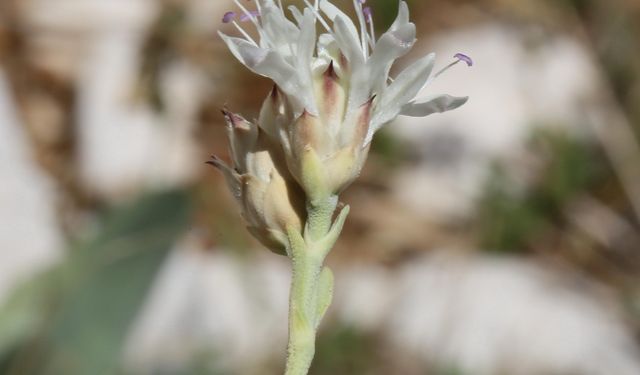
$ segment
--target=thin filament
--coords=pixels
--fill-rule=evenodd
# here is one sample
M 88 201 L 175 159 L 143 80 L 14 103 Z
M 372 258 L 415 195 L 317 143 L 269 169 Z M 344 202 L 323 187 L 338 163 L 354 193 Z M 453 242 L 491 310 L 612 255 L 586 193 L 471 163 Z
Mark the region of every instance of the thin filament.
M 459 63 L 462 60 L 455 60 L 455 61 L 449 64 L 437 72 L 433 77 L 433 79 L 437 78 L 438 77 L 442 74 L 448 70 L 452 67 Z
M 311 9 L 314 14 L 316 18 L 326 30 L 328 32 L 332 34 L 332 32 L 330 28 L 317 9 L 311 4 L 310 4 L 308 0 L 304 0 L 304 3 Z
M 365 61 L 368 56 L 368 45 L 367 40 L 369 36 L 366 30 L 366 26 L 362 6 L 358 0 L 353 0 L 354 8 L 355 8 L 360 27 L 360 31 L 361 35 L 360 34 L 361 44 L 362 48 L 365 59 Z
M 456 60 L 454 61 L 438 71 L 438 72 L 431 76 L 425 83 L 420 90 L 420 91 L 436 79 L 442 74 L 460 62 L 460 60 Z
M 375 30 L 372 17 L 370 17 L 369 22 L 369 40 L 371 44 L 371 48 L 373 49 L 374 45 L 375 47 L 376 39 Z
M 240 0 L 233 0 L 236 5 L 246 14 L 252 14 L 238 1 Z M 260 34 L 261 28 L 257 21 L 256 17 L 250 17 L 251 21 L 254 23 Z
M 255 46 L 258 47 L 258 45 L 244 29 L 234 20 L 235 21 L 232 21 L 233 24 L 244 37 Z

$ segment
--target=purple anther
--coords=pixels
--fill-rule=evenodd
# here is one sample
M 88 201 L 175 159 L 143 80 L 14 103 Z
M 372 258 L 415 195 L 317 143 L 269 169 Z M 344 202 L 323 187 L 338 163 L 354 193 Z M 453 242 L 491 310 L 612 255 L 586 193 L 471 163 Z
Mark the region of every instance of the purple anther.
M 235 19 L 237 14 L 235 12 L 231 11 L 224 13 L 222 20 L 223 23 L 228 23 L 234 20 Z
M 367 22 L 371 22 L 372 18 L 372 11 L 371 7 L 367 7 L 363 8 L 363 13 Z
M 361 4 L 365 4 L 367 0 L 359 0 L 357 1 Z
M 454 58 L 459 59 L 457 60 L 462 61 L 464 62 L 469 66 L 473 66 L 473 60 L 468 56 L 462 53 L 458 53 L 454 55 Z
M 254 10 L 247 13 L 245 13 L 240 16 L 240 20 L 241 22 L 245 22 L 253 18 L 257 18 L 260 14 L 259 12 L 260 11 Z

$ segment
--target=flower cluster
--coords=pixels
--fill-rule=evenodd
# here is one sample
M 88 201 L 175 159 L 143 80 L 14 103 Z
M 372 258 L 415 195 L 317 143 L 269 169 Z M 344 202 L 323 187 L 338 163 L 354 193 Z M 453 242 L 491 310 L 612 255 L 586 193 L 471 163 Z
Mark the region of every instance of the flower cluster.
M 472 66 L 471 58 L 458 53 L 453 62 L 436 74 L 432 74 L 435 55 L 429 54 L 417 60 L 394 78 L 389 75 L 394 62 L 411 50 L 416 40 L 416 27 L 409 20 L 409 11 L 405 2 L 400 2 L 397 18 L 386 32 L 376 39 L 371 9 L 365 6 L 366 0 L 353 0 L 357 18 L 356 23 L 328 0 L 304 1 L 306 6 L 302 9 L 289 5 L 290 19 L 285 13 L 281 0 L 255 0 L 256 10 L 249 10 L 238 0 L 234 0 L 240 9 L 239 21 L 255 25 L 257 36 L 255 40 L 237 21 L 237 12 L 226 12 L 222 21 L 236 26 L 241 38 L 219 33 L 232 54 L 250 70 L 274 81 L 275 86 L 264 102 L 257 124 L 250 123 L 238 115 L 226 112 L 234 166 L 229 167 L 216 158 L 210 162 L 222 170 L 241 204 L 252 233 L 271 248 L 280 251 L 286 247 L 286 226 L 301 227 L 305 220 L 303 209 L 305 200 L 312 203 L 336 196 L 358 176 L 366 159 L 372 138 L 377 131 L 400 115 L 420 117 L 457 108 L 466 102 L 467 98 L 443 95 L 415 98 L 425 85 L 445 70 L 462 61 Z M 317 36 L 318 25 L 324 32 Z

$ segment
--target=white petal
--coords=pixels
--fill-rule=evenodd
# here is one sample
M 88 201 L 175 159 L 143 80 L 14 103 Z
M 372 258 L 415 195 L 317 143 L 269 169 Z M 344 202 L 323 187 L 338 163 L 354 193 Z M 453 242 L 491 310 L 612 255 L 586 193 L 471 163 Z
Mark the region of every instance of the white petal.
M 320 8 L 327 16 L 331 21 L 335 22 L 337 17 L 343 19 L 347 30 L 352 34 L 356 41 L 360 39 L 359 34 L 355 25 L 351 20 L 349 16 L 344 13 L 338 8 L 326 0 L 320 0 Z
M 372 55 L 369 60 L 371 77 L 375 82 L 373 85 L 374 91 L 379 92 L 385 87 L 388 80 L 388 73 L 394 61 L 398 58 L 406 54 L 414 45 L 416 32 L 414 23 L 409 22 L 409 11 L 406 3 L 401 2 L 399 6 L 397 17 L 387 32 L 383 34 L 374 47 Z
M 309 79 L 311 78 L 310 73 L 310 69 L 313 56 L 315 50 L 316 32 L 315 17 L 310 9 L 306 9 L 300 27 L 300 31 L 298 36 L 296 56 L 297 58 L 297 65 L 298 69 L 307 70 L 308 72 Z
M 340 49 L 351 65 L 351 69 L 355 70 L 365 63 L 364 58 L 357 32 L 356 34 L 352 33 L 349 29 L 348 24 L 349 22 L 353 26 L 352 22 L 347 18 L 339 16 L 334 19 L 334 37 L 340 48 Z
M 351 111 L 359 107 L 369 99 L 371 92 L 372 82 L 368 73 L 368 68 L 365 62 L 362 49 L 357 37 L 350 33 L 343 18 L 339 16 L 334 20 L 334 37 L 341 51 L 348 61 L 348 65 L 347 70 L 350 71 L 350 90 L 348 104 L 348 111 Z
M 302 22 L 302 18 L 303 18 L 302 14 L 299 9 L 295 6 L 292 5 L 288 7 L 292 15 L 298 24 L 299 26 Z
M 299 35 L 299 39 L 297 43 L 296 60 L 296 69 L 300 82 L 303 87 L 301 92 L 296 95 L 304 97 L 305 109 L 317 116 L 317 110 L 314 97 L 312 70 L 312 62 L 315 49 L 316 33 L 315 17 L 313 13 L 310 9 L 305 9 L 305 11 L 302 22 L 300 25 L 301 29 Z
M 294 44 L 298 38 L 299 30 L 297 26 L 286 18 L 280 9 L 272 4 L 264 6 L 261 14 L 262 20 L 262 33 L 261 44 L 265 44 L 272 49 L 277 50 L 282 56 L 289 57 L 292 53 L 290 46 Z
M 423 117 L 435 113 L 440 113 L 458 108 L 467 102 L 468 97 L 456 97 L 445 94 L 443 95 L 435 95 L 428 98 L 417 100 L 409 103 L 404 106 L 400 114 L 402 115 L 414 117 Z
M 371 80 L 376 83 L 373 84 L 374 91 L 379 92 L 385 87 L 388 79 L 389 72 L 395 60 L 403 56 L 412 49 L 416 39 L 414 34 L 416 34 L 415 25 L 408 23 L 395 30 L 383 34 L 374 48 L 373 53 L 368 63 L 370 67 L 370 72 Z
M 219 34 L 235 57 L 248 68 L 257 74 L 270 78 L 286 93 L 292 96 L 291 99 L 299 98 L 299 91 L 301 86 L 297 79 L 297 74 L 296 69 L 286 62 L 282 56 L 274 51 L 257 47 L 251 43 L 241 38 L 231 37 L 219 32 Z M 291 103 L 299 106 L 300 103 Z
M 409 23 L 409 10 L 407 5 L 405 1 L 401 1 L 399 5 L 399 8 L 397 17 L 393 24 L 391 26 L 389 30 L 391 31 L 396 30 L 401 27 L 401 26 Z
M 402 107 L 413 99 L 426 83 L 433 68 L 435 58 L 435 54 L 431 53 L 415 62 L 410 66 L 398 75 L 396 79 L 382 94 L 376 106 L 372 121 L 371 127 L 367 141 L 370 141 L 374 133 L 385 124 L 392 120 L 399 114 Z
M 320 60 L 316 64 L 324 67 L 328 66 L 331 61 L 333 61 L 335 67 L 339 62 L 340 50 L 332 34 L 325 33 L 318 36 L 317 49 L 317 60 Z
M 371 97 L 372 93 L 373 81 L 369 73 L 369 69 L 367 66 L 363 66 L 353 71 L 351 76 L 349 92 L 349 96 L 346 113 L 347 116 L 367 102 Z

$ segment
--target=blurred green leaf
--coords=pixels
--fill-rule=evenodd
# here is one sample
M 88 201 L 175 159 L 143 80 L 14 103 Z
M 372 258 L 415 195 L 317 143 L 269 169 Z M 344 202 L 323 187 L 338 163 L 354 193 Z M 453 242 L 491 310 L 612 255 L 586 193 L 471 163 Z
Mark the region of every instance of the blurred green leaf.
M 321 332 L 316 343 L 316 355 L 312 366 L 310 370 L 310 374 L 320 375 L 325 374 L 368 374 L 375 373 L 375 370 L 379 363 L 373 359 L 377 358 L 376 347 L 376 343 L 374 339 L 366 335 L 351 327 L 339 326 L 329 331 Z
M 371 153 L 378 156 L 379 160 L 385 163 L 387 167 L 392 168 L 397 166 L 407 159 L 409 158 L 408 148 L 391 132 L 386 128 L 382 128 L 372 140 L 371 149 Z
M 189 207 L 187 195 L 181 192 L 171 192 L 148 196 L 108 214 L 95 237 L 71 251 L 67 259 L 53 269 L 46 272 L 16 291 L 0 314 L 0 349 L 4 350 L 6 368 L 0 370 L 3 374 L 112 374 L 118 371 L 125 338 L 131 324 L 138 312 L 161 264 L 178 237 L 185 231 L 188 220 Z M 9 351 L 11 342 L 18 346 Z
M 478 220 L 481 247 L 492 251 L 505 252 L 525 252 L 530 244 L 541 237 L 547 229 L 557 226 L 563 219 L 563 208 L 577 195 L 592 190 L 599 182 L 609 180 L 611 172 L 607 170 L 605 159 L 596 153 L 593 146 L 564 134 L 540 130 L 532 134 L 531 145 L 534 154 L 546 156 L 544 169 L 533 185 L 522 191 L 513 192 L 517 185 L 501 166 L 496 165 L 491 173 L 483 196 L 480 201 Z

